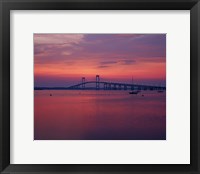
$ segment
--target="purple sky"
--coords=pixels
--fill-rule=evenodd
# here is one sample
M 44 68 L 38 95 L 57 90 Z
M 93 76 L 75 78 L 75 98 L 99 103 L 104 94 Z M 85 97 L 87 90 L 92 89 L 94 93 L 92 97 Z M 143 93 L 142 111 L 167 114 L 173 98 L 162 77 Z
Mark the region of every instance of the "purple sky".
M 101 79 L 118 82 L 124 82 L 131 83 L 132 76 L 135 82 L 146 84 L 150 84 L 165 85 L 166 77 L 166 34 L 34 34 L 34 86 L 68 86 L 72 84 L 79 83 L 82 76 L 86 77 L 86 80 L 94 80 L 96 74 L 100 74 Z

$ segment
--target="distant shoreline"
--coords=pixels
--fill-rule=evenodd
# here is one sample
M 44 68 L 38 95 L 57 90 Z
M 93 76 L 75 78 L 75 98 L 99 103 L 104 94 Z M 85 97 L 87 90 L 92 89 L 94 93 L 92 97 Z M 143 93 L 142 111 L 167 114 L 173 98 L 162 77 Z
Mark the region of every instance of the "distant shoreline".
M 98 88 L 100 89 L 92 88 L 78 88 L 80 89 L 76 88 L 76 89 L 61 87 L 36 87 L 38 88 L 34 88 L 34 90 L 106 90 L 103 88 Z M 115 89 L 110 89 L 113 90 Z
M 34 90 L 83 90 L 81 91 L 86 90 L 111 90 L 116 91 L 117 90 L 124 91 L 124 89 L 110 89 L 98 88 L 100 89 L 92 88 L 83 88 L 75 89 L 63 87 L 35 87 Z M 154 89 L 150 91 L 155 91 L 155 89 Z M 130 89 L 125 89 L 128 90 L 132 90 Z M 165 90 L 167 89 L 163 89 L 161 90 Z M 145 91 L 143 88 L 142 91 L 144 90 Z

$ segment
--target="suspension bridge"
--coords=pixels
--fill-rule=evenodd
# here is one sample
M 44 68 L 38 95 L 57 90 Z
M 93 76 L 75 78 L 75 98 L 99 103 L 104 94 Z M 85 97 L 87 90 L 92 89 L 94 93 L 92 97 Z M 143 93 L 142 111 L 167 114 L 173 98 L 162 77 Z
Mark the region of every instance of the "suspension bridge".
M 94 81 L 86 81 L 86 78 L 84 77 L 82 77 L 81 82 L 77 84 L 66 87 L 37 87 L 34 89 L 39 90 L 53 90 L 51 89 L 58 90 L 83 90 L 87 89 L 102 90 L 166 90 L 166 87 L 162 86 L 148 85 L 137 84 L 131 83 L 120 83 L 105 81 L 100 81 L 100 76 L 98 75 L 96 75 L 96 80 Z M 92 85 L 93 87 L 90 86 Z

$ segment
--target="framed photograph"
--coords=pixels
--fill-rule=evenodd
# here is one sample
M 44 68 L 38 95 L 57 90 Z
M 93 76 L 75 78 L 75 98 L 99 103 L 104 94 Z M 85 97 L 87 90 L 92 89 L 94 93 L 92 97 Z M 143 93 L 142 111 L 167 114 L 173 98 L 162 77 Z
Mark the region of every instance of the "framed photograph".
M 2 39 L 0 44 L 1 62 L 0 80 L 1 102 L 0 167 L 2 173 L 156 173 L 186 173 L 195 174 L 200 173 L 200 139 L 199 135 L 200 126 L 198 105 L 200 90 L 199 72 L 200 64 L 198 60 L 200 47 L 199 36 L 200 2 L 196 0 L 166 0 L 162 1 L 152 0 L 139 1 L 135 0 L 125 1 L 119 0 L 95 1 L 45 0 L 3 0 L 0 2 L 1 20 L 0 34 Z

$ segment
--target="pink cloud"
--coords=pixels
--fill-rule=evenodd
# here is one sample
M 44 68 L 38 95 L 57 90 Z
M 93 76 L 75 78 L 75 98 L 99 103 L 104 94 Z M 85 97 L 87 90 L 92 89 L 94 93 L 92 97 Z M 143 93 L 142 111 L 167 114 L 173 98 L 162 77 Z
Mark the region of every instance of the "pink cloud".
M 81 42 L 84 37 L 84 35 L 82 34 L 34 34 L 34 42 L 36 45 L 39 44 L 54 44 L 52 45 L 61 44 L 67 44 L 65 45 L 69 44 L 69 45 L 73 44 L 77 44 Z

